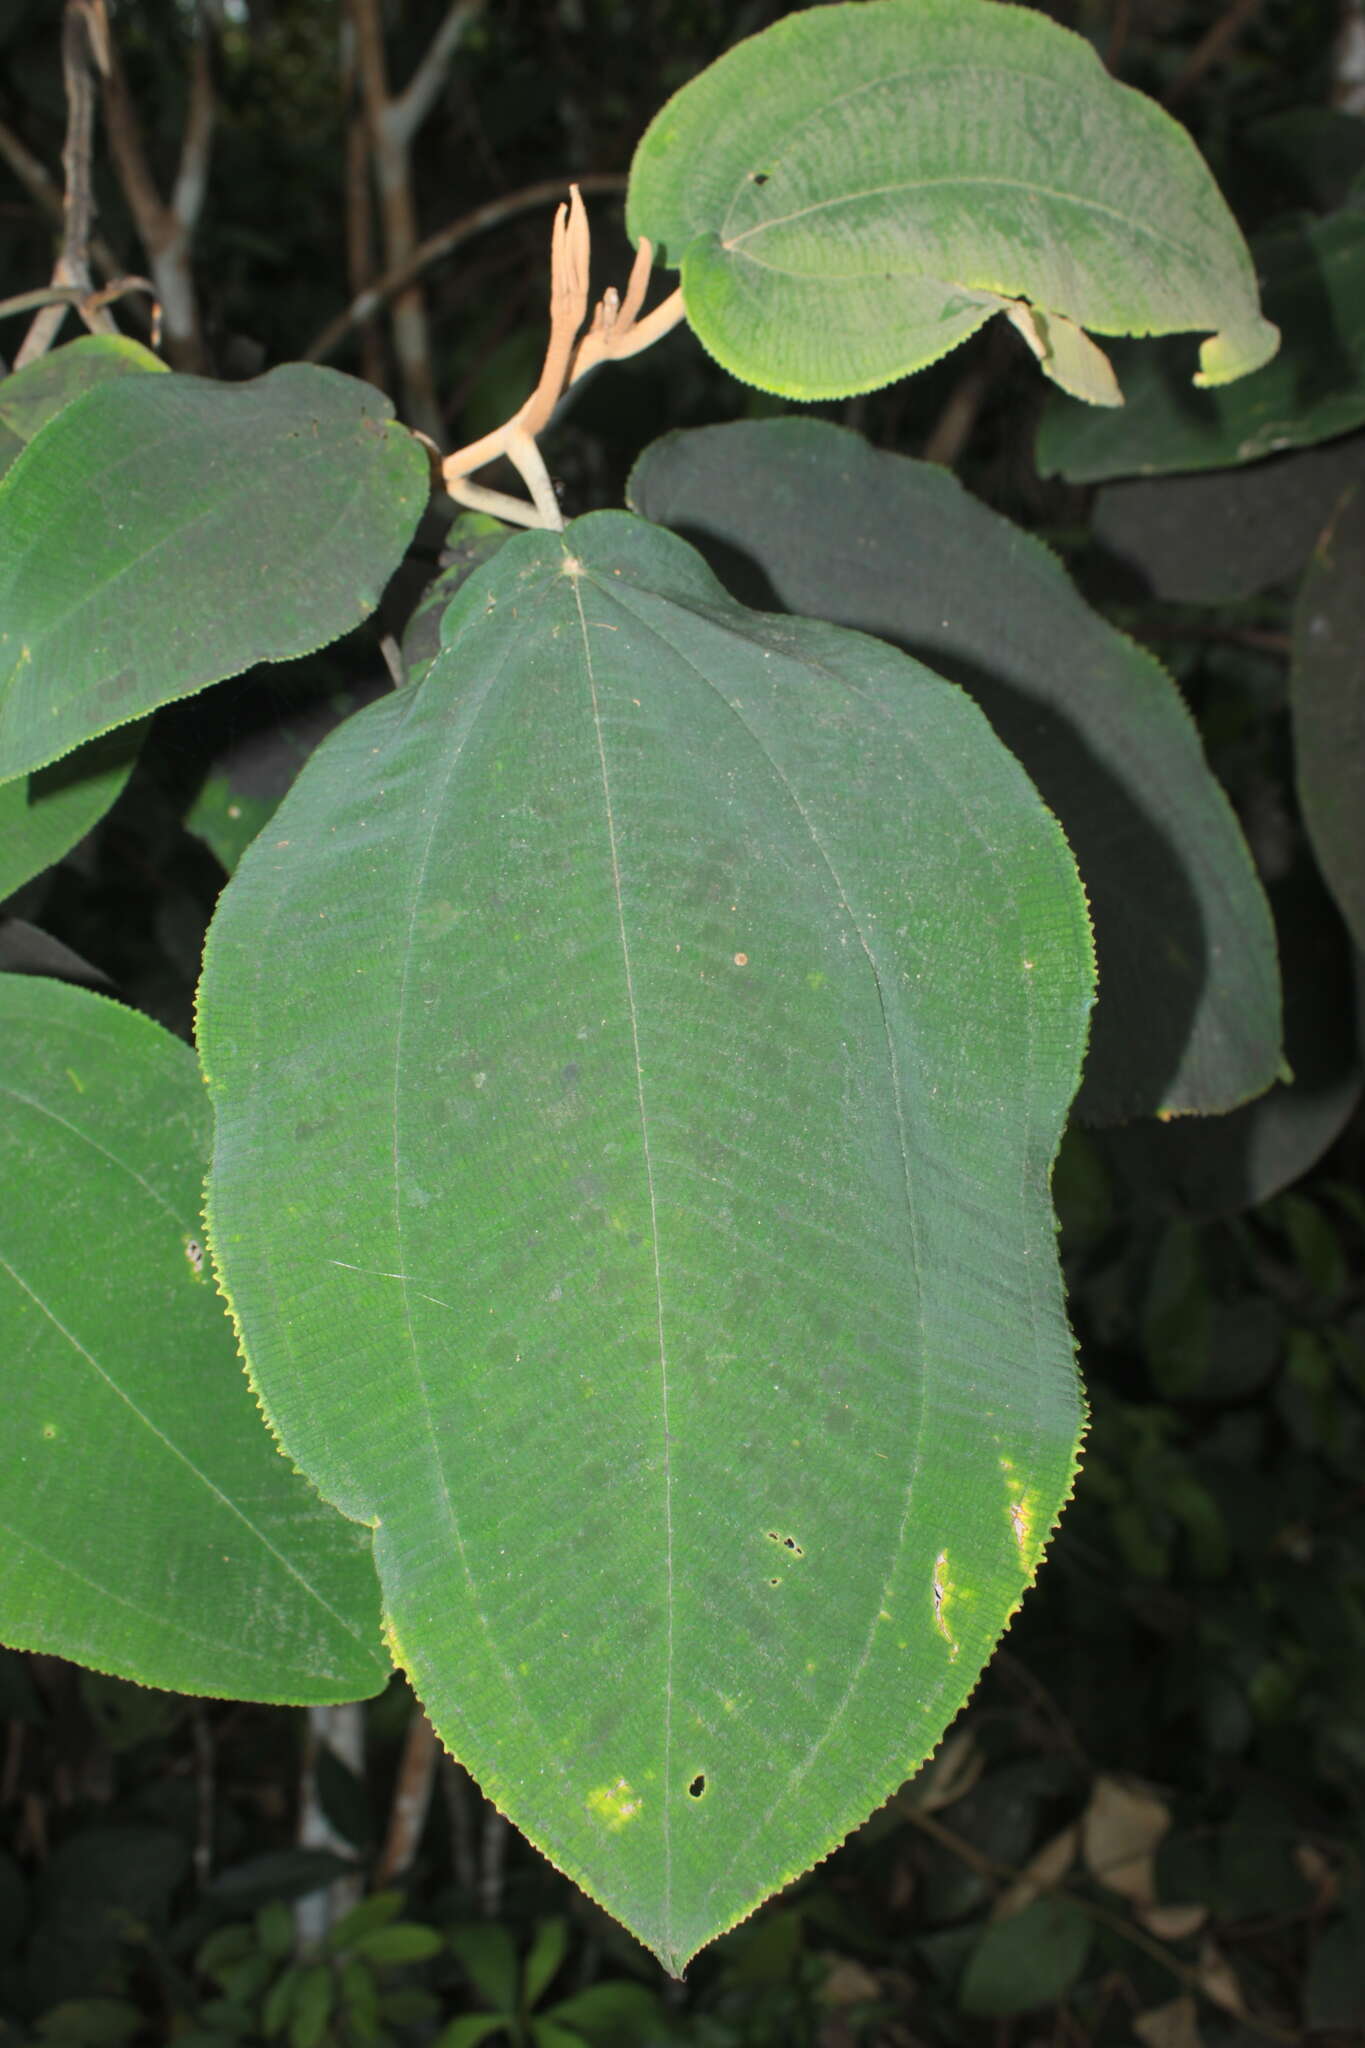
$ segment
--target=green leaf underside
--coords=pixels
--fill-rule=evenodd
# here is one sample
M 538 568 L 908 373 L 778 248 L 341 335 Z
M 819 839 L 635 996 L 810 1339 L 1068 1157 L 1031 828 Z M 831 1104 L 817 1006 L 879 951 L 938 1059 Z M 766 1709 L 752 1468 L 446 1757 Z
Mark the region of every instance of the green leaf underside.
M 938 359 L 1012 299 L 1101 334 L 1218 330 L 1202 345 L 1200 381 L 1223 382 L 1255 369 L 1275 350 L 1276 332 L 1259 314 L 1251 262 L 1235 224 L 1187 133 L 1150 100 L 1112 81 L 1087 42 L 1032 11 L 987 0 L 867 0 L 805 11 L 740 44 L 680 91 L 653 120 L 636 152 L 629 184 L 628 231 L 647 237 L 680 274 L 688 318 L 704 344 L 733 375 L 791 397 L 819 400 L 874 388 Z M 1074 381 L 1084 346 L 1066 328 L 1062 380 L 1097 397 L 1093 373 Z
M 1290 695 L 1298 795 L 1315 853 L 1357 948 L 1365 954 L 1365 485 L 1355 484 L 1345 493 L 1321 539 L 1301 588 L 1295 611 Z
M 120 377 L 69 403 L 12 464 L 0 491 L 0 781 L 57 759 L 83 741 L 261 661 L 285 660 L 337 638 L 371 611 L 414 529 L 428 492 L 428 457 L 378 392 L 338 373 L 293 364 L 245 385 L 222 385 L 180 375 Z
M 140 722 L 88 743 L 73 754 L 37 773 L 0 785 L 0 902 L 68 853 L 107 812 L 126 785 L 144 734 L 144 725 Z
M 1251 462 L 1285 449 L 1310 446 L 1365 425 L 1365 194 L 1364 188 L 1350 204 L 1326 218 L 1275 232 L 1252 244 L 1267 315 L 1282 330 L 1282 345 L 1274 360 L 1230 388 L 1192 393 L 1188 387 L 1193 355 L 1189 341 L 1174 340 L 1144 349 L 1122 342 L 1112 352 L 1127 402 L 1122 412 L 1102 414 L 1049 399 L 1038 437 L 1037 460 L 1043 475 L 1059 474 L 1074 482 L 1220 468 Z
M 1158 663 L 1087 608 L 1048 549 L 972 498 L 942 468 L 870 449 L 858 436 L 823 422 L 792 419 L 721 426 L 667 436 L 644 453 L 630 480 L 630 501 L 641 514 L 681 531 L 727 575 L 737 595 L 874 633 L 951 677 L 972 694 L 1061 821 L 1087 887 L 1095 928 L 1100 990 L 1078 1109 L 1093 1122 L 1109 1122 L 1144 1113 L 1227 1110 L 1271 1085 L 1281 1056 L 1279 983 L 1271 918 L 1230 805 L 1206 767 L 1195 728 L 1174 685 Z
M 199 1220 L 210 1116 L 192 1052 L 148 1019 L 100 996 L 47 980 L 0 976 L 0 1144 L 9 1199 L 0 1218 L 0 1289 L 5 1427 L 0 1434 L 0 1639 L 174 1691 L 281 1701 L 344 1700 L 378 1691 L 389 1673 L 380 1645 L 378 1591 L 365 1535 L 324 1505 L 271 1445 L 236 1356 L 229 1323 L 211 1282 Z
M 0 381 L 0 431 L 13 439 L 9 460 L 53 417 L 89 388 L 112 379 L 152 372 L 167 372 L 167 365 L 140 344 L 124 336 L 87 335 L 34 361 Z M 0 472 L 9 462 L 0 456 Z
M 206 952 L 199 1039 L 217 1115 L 210 1232 L 262 1400 L 291 1455 L 347 1513 L 372 1519 L 390 1639 L 447 1744 L 522 1829 L 675 1969 L 858 1823 L 934 1746 L 1022 1594 L 1069 1488 L 1081 1411 L 1055 1256 L 1048 1174 L 1082 1054 L 1093 972 L 1083 897 L 1060 831 L 965 696 L 879 643 L 823 625 L 747 614 L 672 535 L 611 513 L 508 541 L 447 610 L 442 651 L 421 684 L 368 707 L 323 744 L 225 892 Z

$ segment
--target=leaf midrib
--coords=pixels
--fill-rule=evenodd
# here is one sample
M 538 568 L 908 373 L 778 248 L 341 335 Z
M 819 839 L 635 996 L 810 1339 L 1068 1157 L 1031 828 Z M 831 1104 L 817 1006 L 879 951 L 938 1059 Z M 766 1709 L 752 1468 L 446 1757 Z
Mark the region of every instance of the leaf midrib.
M 780 275 L 817 278 L 824 273 L 797 272 L 764 260 L 742 245 L 755 238 L 793 223 L 871 200 L 913 194 L 940 188 L 982 188 L 1017 192 L 1101 216 L 1120 225 L 1127 234 L 1142 236 L 1178 254 L 1185 262 L 1194 265 L 1200 260 L 1196 251 L 1159 227 L 1095 198 L 1000 174 L 954 174 L 946 177 L 904 179 L 822 199 L 783 215 L 766 218 L 728 238 L 717 236 L 724 251 Z
M 706 671 L 641 610 L 627 602 L 630 586 L 614 580 L 610 586 L 594 580 L 599 596 L 613 598 L 644 631 L 651 634 L 716 697 L 756 750 L 800 819 L 802 830 L 821 859 L 868 962 L 876 992 L 887 1050 L 897 1121 L 898 1152 L 910 1239 L 921 1349 L 924 1343 L 920 1237 L 911 1189 L 903 1089 L 886 1007 L 885 992 L 877 961 L 841 877 L 789 779 L 752 726 Z M 708 1901 L 730 1876 L 737 1862 L 811 1770 L 847 1710 L 870 1658 L 880 1622 L 874 1611 L 861 1652 L 840 1701 L 802 1763 L 713 1880 L 705 1895 Z M 901 1557 L 922 1456 L 925 1404 L 921 1399 L 917 1408 L 916 1433 L 892 1560 L 885 1574 L 877 1607 L 881 1610 Z M 722 633 L 733 630 L 722 617 L 696 609 L 691 614 Z M 845 678 L 806 652 L 801 660 L 819 668 L 845 689 L 852 689 Z M 693 609 L 670 596 L 664 601 L 685 612 Z M 864 699 L 884 722 L 886 713 L 872 699 Z M 740 636 L 752 648 L 752 638 Z
M 574 577 L 574 594 L 590 696 L 594 732 L 600 768 L 614 895 L 635 1066 L 637 1099 L 650 1220 L 661 1399 L 663 1502 L 664 1511 L 665 1647 L 661 1826 L 664 1866 L 664 1946 L 671 1955 L 674 1950 L 671 1821 L 675 1603 L 671 1441 L 669 1425 L 669 1369 L 665 1335 L 657 1199 L 647 1111 L 632 958 L 625 917 L 617 839 L 606 749 L 587 623 L 583 608 L 580 573 Z

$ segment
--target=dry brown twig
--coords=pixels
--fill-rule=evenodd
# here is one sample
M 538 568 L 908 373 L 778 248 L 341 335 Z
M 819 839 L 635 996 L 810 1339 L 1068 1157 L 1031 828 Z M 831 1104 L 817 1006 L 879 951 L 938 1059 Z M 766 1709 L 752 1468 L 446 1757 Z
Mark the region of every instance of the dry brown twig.
M 0 156 L 30 197 L 37 211 L 60 229 L 64 222 L 64 202 L 61 189 L 42 163 L 8 124 L 0 119 Z M 92 232 L 88 248 L 94 265 L 107 284 L 131 282 L 125 280 L 122 265 L 107 242 Z M 140 316 L 146 327 L 155 327 L 159 308 L 153 296 L 153 314 Z M 79 307 L 78 293 L 71 301 Z M 140 288 L 146 281 L 139 279 L 135 283 Z M 13 311 L 13 301 L 6 301 Z M 154 335 L 152 345 L 158 345 Z
M 418 245 L 416 208 L 412 189 L 411 158 L 414 137 L 434 105 L 455 54 L 484 5 L 484 0 L 452 0 L 429 46 L 401 92 L 390 91 L 379 0 L 350 0 L 344 68 L 358 85 L 378 201 L 386 264 L 391 269 L 410 260 Z M 392 297 L 391 324 L 405 411 L 409 424 L 434 438 L 441 430 L 424 296 L 415 279 Z M 367 258 L 368 213 L 362 181 L 357 183 L 357 164 L 352 164 L 348 234 L 354 292 Z
M 95 316 L 112 302 L 131 292 L 147 293 L 153 301 L 152 325 L 154 347 L 159 309 L 154 286 L 149 279 L 130 275 L 122 275 L 105 286 L 87 291 L 77 286 L 49 285 L 0 300 L 0 319 L 49 306 L 76 309 L 88 326 L 93 326 Z
M 189 95 L 178 165 L 169 201 L 162 199 L 149 165 L 141 129 L 114 49 L 110 47 L 105 72 L 105 112 L 111 155 L 164 310 L 167 353 L 176 369 L 194 372 L 204 368 L 204 351 L 190 261 L 192 243 L 206 191 L 215 114 L 207 20 L 202 10 L 196 10 L 196 36 L 190 64 Z
M 421 1706 L 414 1701 L 391 1803 L 388 1828 L 370 1879 L 375 1890 L 382 1890 L 400 1881 L 414 1863 L 425 1823 L 440 1762 L 441 1747 L 437 1736 Z
M 321 362 L 331 356 L 352 328 L 361 327 L 386 303 L 431 266 L 470 241 L 522 213 L 560 199 L 566 180 L 561 177 L 539 181 L 473 208 L 421 241 L 406 260 L 389 267 L 356 291 L 350 304 L 318 333 L 303 354 L 302 361 Z M 580 178 L 580 189 L 588 194 L 621 192 L 627 179 L 620 173 L 589 173 Z
M 685 317 L 680 289 L 640 319 L 654 254 L 648 238 L 641 239 L 624 298 L 610 287 L 599 302 L 587 333 L 582 333 L 589 302 L 590 232 L 580 190 L 574 183 L 569 201 L 557 210 L 552 237 L 550 334 L 540 379 L 530 397 L 504 426 L 448 456 L 441 466 L 446 490 L 461 504 L 522 525 L 562 530 L 563 518 L 537 440 L 566 390 L 601 362 L 627 358 L 650 346 Z M 530 503 L 471 482 L 472 473 L 503 455 L 518 469 L 530 495 Z
M 93 215 L 91 174 L 95 105 L 94 71 L 108 73 L 109 43 L 104 0 L 67 0 L 62 29 L 62 67 L 67 106 L 67 127 L 63 158 L 65 185 L 62 208 L 63 235 L 51 280 L 53 288 L 70 288 L 77 293 L 76 299 L 52 298 L 37 313 L 15 359 L 16 370 L 41 357 L 53 343 L 72 303 L 77 307 L 91 332 L 117 332 L 112 319 L 102 307 L 88 305 L 92 292 L 89 247 Z

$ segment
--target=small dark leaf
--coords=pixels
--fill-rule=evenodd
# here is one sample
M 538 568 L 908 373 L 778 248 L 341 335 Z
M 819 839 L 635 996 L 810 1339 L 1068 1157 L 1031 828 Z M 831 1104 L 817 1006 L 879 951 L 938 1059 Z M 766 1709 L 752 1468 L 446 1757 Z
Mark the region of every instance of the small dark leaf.
M 962 2011 L 973 2016 L 989 2017 L 1028 2011 L 1057 2002 L 1078 1978 L 1090 1946 L 1094 1924 L 1077 1903 L 1061 1896 L 1040 1898 L 1013 1917 L 989 1924 L 968 1959 L 957 1994 Z
M 145 722 L 139 721 L 83 745 L 73 753 L 28 776 L 0 784 L 0 902 L 69 852 L 111 807 L 128 780 L 145 731 Z
M 1099 1124 L 1136 1114 L 1227 1109 L 1271 1085 L 1280 1055 L 1279 987 L 1270 917 L 1229 803 L 1208 771 L 1194 726 L 1171 680 L 1153 657 L 1107 625 L 1083 602 L 1050 551 L 972 498 L 939 467 L 872 450 L 854 434 L 814 421 L 787 419 L 672 434 L 646 451 L 630 479 L 631 499 L 643 513 L 687 536 L 740 598 L 876 633 L 961 685 L 978 703 L 1064 826 L 1089 894 L 1099 965 L 1099 992 L 1078 1111 Z

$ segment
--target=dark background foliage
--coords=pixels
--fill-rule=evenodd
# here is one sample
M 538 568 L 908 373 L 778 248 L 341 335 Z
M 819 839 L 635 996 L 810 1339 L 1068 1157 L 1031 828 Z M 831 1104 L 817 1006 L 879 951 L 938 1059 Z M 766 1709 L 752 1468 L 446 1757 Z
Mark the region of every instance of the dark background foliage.
M 1032 452 L 1043 390 L 1021 344 L 992 328 L 918 379 L 823 411 L 890 449 L 950 461 L 971 489 L 1061 549 L 1089 597 L 1174 669 L 1282 914 L 1293 1060 L 1337 1105 L 1307 1139 L 1293 1112 L 1261 1151 L 1260 1206 L 1245 1207 L 1248 1116 L 1218 1131 L 1074 1133 L 1057 1174 L 1064 1247 L 1092 1420 L 1081 1479 L 1040 1580 L 938 1759 L 831 1859 L 706 1954 L 678 1986 L 513 1834 L 448 1760 L 388 1904 L 340 1931 L 311 1977 L 290 1976 L 295 1900 L 353 1866 L 372 1883 L 411 1746 L 413 1703 L 399 1680 L 365 1710 L 363 1759 L 313 1754 L 303 1712 L 172 1698 L 40 1658 L 0 1652 L 0 2041 L 330 2041 L 599 2043 L 1148 2043 L 1154 2048 L 1360 2039 L 1365 2022 L 1365 1221 L 1351 953 L 1309 859 L 1293 796 L 1285 681 L 1299 553 L 1233 602 L 1171 601 L 1116 549 L 1092 492 L 1040 480 Z M 87 842 L 4 908 L 3 965 L 93 976 L 187 1035 L 202 936 L 224 873 L 201 806 L 227 747 L 267 799 L 335 715 L 385 684 L 377 632 L 398 630 L 442 544 L 433 519 L 383 618 L 318 658 L 238 680 L 160 716 L 125 796 Z M 347 303 L 346 146 L 336 0 L 221 0 L 213 16 L 218 119 L 194 258 L 206 369 L 233 378 L 310 351 Z M 790 10 L 757 0 L 508 0 L 488 8 L 456 57 L 413 151 L 420 234 L 547 178 L 626 173 L 635 139 L 665 95 L 733 42 Z M 1360 122 L 1330 111 L 1343 7 L 1326 0 L 1054 0 L 1051 10 L 1191 126 L 1247 231 L 1335 203 L 1365 157 Z M 422 272 L 445 443 L 473 439 L 511 413 L 534 381 L 542 343 L 549 206 L 517 211 Z M 663 430 L 781 409 L 724 378 L 684 332 L 588 386 L 547 438 L 567 510 L 619 503 L 630 462 Z M 153 176 L 168 191 L 180 149 L 195 10 L 178 0 L 123 0 L 110 11 Z M 4 136 L 58 178 L 64 126 L 59 9 L 49 0 L 8 0 L 0 19 L 0 120 Z M 11 293 L 47 278 L 53 230 L 8 146 L 0 176 L 0 264 Z M 445 11 L 436 0 L 385 9 L 390 79 L 407 79 Z M 97 153 L 98 227 L 121 265 L 146 268 L 122 182 Z M 400 387 L 383 324 L 366 341 L 350 328 L 329 359 Z M 593 199 L 599 283 L 627 266 L 618 198 Z M 306 1785 L 334 1831 L 331 1850 L 299 1847 L 299 1806 Z M 1273 489 L 1221 562 L 1281 529 Z

